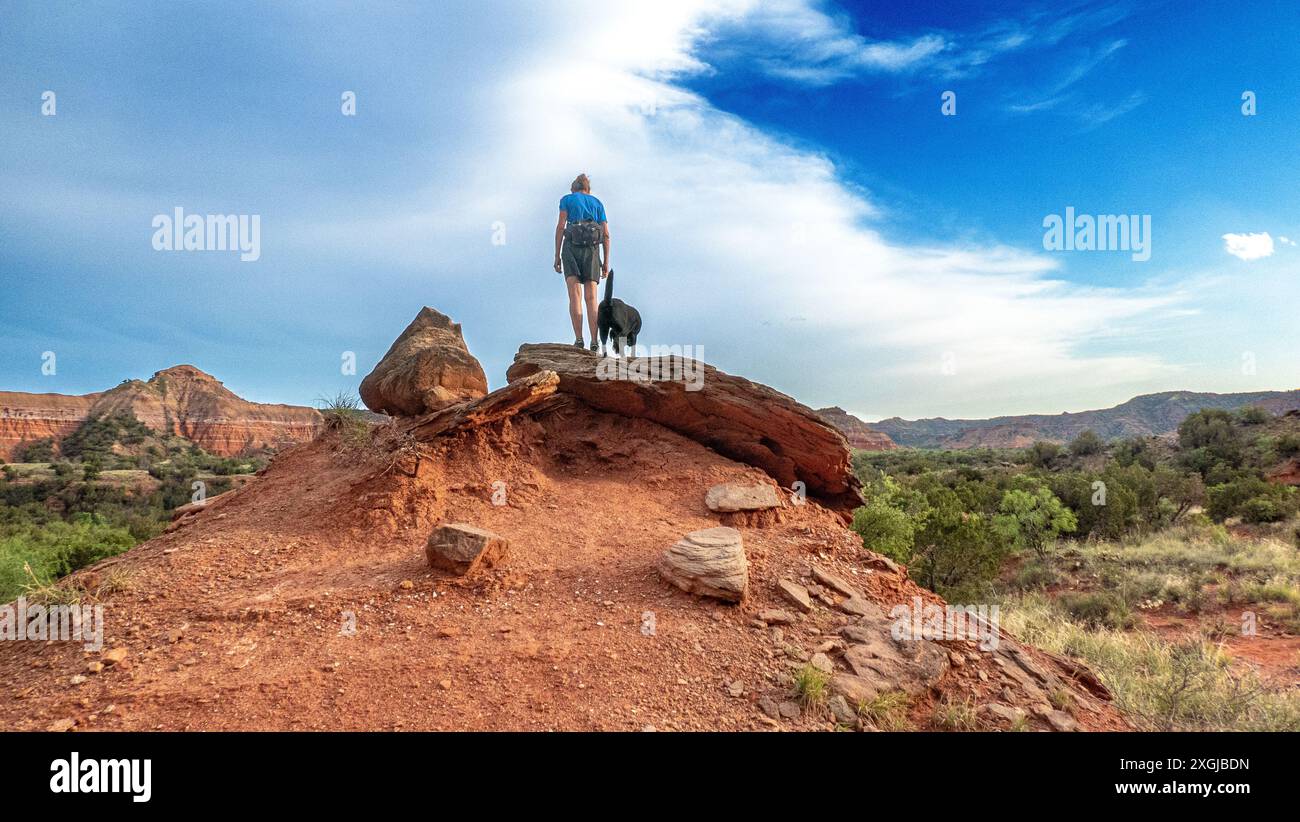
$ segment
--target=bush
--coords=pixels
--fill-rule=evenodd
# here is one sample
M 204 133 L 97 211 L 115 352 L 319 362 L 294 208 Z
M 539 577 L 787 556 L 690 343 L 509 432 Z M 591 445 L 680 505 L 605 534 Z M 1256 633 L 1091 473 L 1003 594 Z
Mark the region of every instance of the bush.
M 1039 468 L 1050 468 L 1060 455 L 1062 450 L 1058 444 L 1045 441 L 1035 441 L 1028 450 L 1030 464 Z
M 1104 449 L 1104 443 L 1100 436 L 1090 429 L 1085 429 L 1069 444 L 1069 452 L 1075 456 L 1086 456 L 1101 453 Z
M 125 529 L 107 524 L 103 518 L 88 514 L 80 514 L 72 522 L 54 521 L 39 527 L 30 526 L 0 539 L 0 601 L 7 602 L 18 596 L 30 585 L 48 585 L 67 574 L 105 558 L 119 554 L 137 544 L 137 540 Z M 31 575 L 25 569 L 25 565 L 31 569 Z
M 26 443 L 19 443 L 14 450 L 14 462 L 27 463 L 39 463 L 52 462 L 54 458 L 54 443 L 52 438 L 45 438 Z

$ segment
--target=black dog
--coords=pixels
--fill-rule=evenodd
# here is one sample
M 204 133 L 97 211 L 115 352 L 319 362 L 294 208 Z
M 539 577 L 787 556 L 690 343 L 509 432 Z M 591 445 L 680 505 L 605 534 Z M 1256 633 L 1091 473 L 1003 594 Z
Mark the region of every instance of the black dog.
M 598 308 L 598 328 L 602 350 L 612 335 L 615 351 L 621 354 L 624 345 L 635 346 L 637 337 L 641 329 L 641 316 L 635 308 L 618 299 L 612 298 L 612 282 L 615 271 L 611 270 L 606 278 L 604 296 Z

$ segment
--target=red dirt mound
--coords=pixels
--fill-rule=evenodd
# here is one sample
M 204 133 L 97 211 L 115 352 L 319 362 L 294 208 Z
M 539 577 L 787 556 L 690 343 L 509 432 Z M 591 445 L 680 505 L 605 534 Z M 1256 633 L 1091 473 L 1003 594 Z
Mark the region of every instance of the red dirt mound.
M 106 626 L 104 653 L 83 652 L 79 643 L 0 642 L 0 725 L 6 728 L 149 729 L 699 729 L 832 728 L 836 719 L 823 705 L 800 711 L 792 696 L 792 672 L 820 650 L 845 674 L 843 630 L 857 622 L 827 589 L 804 615 L 777 591 L 782 578 L 813 586 L 811 565 L 849 581 L 882 608 L 933 596 L 880 564 L 833 513 L 813 502 L 789 508 L 782 521 L 765 528 L 740 527 L 750 565 L 750 597 L 735 607 L 684 594 L 658 576 L 655 561 L 683 533 L 719 525 L 704 503 L 705 490 L 720 482 L 770 483 L 773 479 L 651 421 L 614 416 L 568 397 L 492 423 L 418 443 L 392 423 L 360 436 L 334 430 L 281 454 L 258 480 L 178 522 L 175 530 L 65 581 L 101 592 Z M 1123 728 L 1123 722 L 1106 702 L 1075 686 L 1074 717 L 1047 717 L 1045 691 L 1025 669 L 1055 682 L 1065 669 L 1030 651 L 989 653 L 957 641 L 940 643 L 951 660 L 938 682 L 912 699 L 909 723 L 931 728 L 937 702 L 969 704 L 1004 702 L 1027 710 L 1034 727 Z M 469 522 L 509 539 L 506 559 L 483 575 L 461 579 L 427 568 L 423 544 L 436 523 Z M 756 617 L 779 607 L 794 620 L 775 629 Z M 981 712 L 981 723 L 997 728 L 997 717 Z

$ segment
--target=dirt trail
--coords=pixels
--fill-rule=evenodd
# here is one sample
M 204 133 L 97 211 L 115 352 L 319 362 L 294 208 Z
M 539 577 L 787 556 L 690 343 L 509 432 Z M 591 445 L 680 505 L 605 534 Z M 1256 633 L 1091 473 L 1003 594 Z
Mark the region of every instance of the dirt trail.
M 40 730 L 71 720 L 77 729 L 567 729 L 578 730 L 832 728 L 824 710 L 777 723 L 754 704 L 764 694 L 787 700 L 792 662 L 784 646 L 810 649 L 836 637 L 849 618 L 825 606 L 783 628 L 782 644 L 754 617 L 765 608 L 791 608 L 775 588 L 778 578 L 806 576 L 811 561 L 852 581 L 886 610 L 921 593 L 904 575 L 868 570 L 859 541 L 834 514 L 813 503 L 787 508 L 785 521 L 766 527 L 741 527 L 750 564 L 751 594 L 740 606 L 720 605 L 679 591 L 659 578 L 654 564 L 665 548 L 689 531 L 719 524 L 703 502 L 705 489 L 723 481 L 772 482 L 762 471 L 737 463 L 656 424 L 592 411 L 578 404 L 506 421 L 437 441 L 411 478 L 412 461 L 386 471 L 386 456 L 343 450 L 333 433 L 282 453 L 257 481 L 225 497 L 179 528 L 68 580 L 92 588 L 109 578 L 125 578 L 125 587 L 105 597 L 106 650 L 126 648 L 126 661 L 89 674 L 87 666 L 103 657 L 74 643 L 0 642 L 0 728 Z M 483 576 L 466 581 L 427 568 L 423 542 L 436 524 L 456 520 L 488 528 L 510 539 L 508 560 Z M 982 702 L 1015 685 L 986 654 L 979 659 L 971 643 L 946 643 L 970 660 L 947 671 L 938 691 L 913 704 L 915 723 L 927 726 L 933 701 L 944 696 Z M 1126 728 L 1112 708 L 1104 704 L 1075 714 L 1084 728 Z M 504 489 L 506 505 L 492 504 L 496 489 Z

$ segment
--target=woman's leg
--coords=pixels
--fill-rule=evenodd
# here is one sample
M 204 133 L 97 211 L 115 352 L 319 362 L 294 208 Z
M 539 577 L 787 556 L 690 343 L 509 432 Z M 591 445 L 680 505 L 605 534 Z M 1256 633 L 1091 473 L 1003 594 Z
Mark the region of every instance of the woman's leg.
M 576 276 L 567 276 L 565 280 L 569 299 L 569 311 L 576 342 L 582 340 L 582 287 Z
M 586 309 L 591 341 L 596 343 L 598 332 L 598 307 L 597 302 L 598 282 L 588 282 L 583 285 L 585 292 Z

